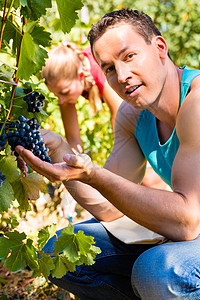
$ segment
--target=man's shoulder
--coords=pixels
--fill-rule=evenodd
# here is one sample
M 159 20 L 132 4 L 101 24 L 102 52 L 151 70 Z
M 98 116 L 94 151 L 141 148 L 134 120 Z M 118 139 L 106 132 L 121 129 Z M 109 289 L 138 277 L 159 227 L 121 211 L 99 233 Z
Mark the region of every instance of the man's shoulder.
M 194 132 L 195 136 L 199 126 L 200 120 L 200 76 L 197 76 L 192 82 L 190 86 L 190 89 L 185 99 L 182 104 L 178 113 L 176 125 L 179 138 L 181 137 L 186 138 L 189 140 L 189 136 L 192 137 Z
M 180 110 L 186 110 L 186 111 L 191 109 L 193 108 L 194 110 L 196 106 L 199 107 L 200 107 L 200 74 L 196 77 L 195 77 L 191 83 L 189 91 L 183 102 L 182 106 L 181 106 Z
M 135 127 L 137 122 L 138 117 L 140 112 L 129 104 L 127 102 L 123 101 L 120 106 L 118 110 L 117 115 L 115 121 L 115 129 L 118 130 L 123 130 L 126 132 L 130 132 L 128 131 L 134 132 Z

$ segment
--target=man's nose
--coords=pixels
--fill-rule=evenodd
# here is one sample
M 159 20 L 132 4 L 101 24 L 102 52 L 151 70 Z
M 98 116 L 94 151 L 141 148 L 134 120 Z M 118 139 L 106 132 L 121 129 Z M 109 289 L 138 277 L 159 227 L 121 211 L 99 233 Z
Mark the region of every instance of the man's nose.
M 127 64 L 121 64 L 116 67 L 116 68 L 118 80 L 119 83 L 125 83 L 129 78 L 130 80 L 131 74 L 131 73 L 128 67 L 128 66 L 125 65 Z

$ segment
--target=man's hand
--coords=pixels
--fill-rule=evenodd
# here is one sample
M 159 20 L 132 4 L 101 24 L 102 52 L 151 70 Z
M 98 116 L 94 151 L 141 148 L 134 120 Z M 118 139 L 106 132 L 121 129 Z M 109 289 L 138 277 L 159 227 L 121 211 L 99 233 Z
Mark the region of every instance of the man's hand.
M 49 179 L 51 182 L 62 181 L 78 180 L 80 181 L 87 182 L 91 174 L 92 170 L 96 165 L 92 163 L 90 157 L 84 154 L 77 155 L 71 154 L 65 154 L 63 157 L 63 162 L 51 164 L 41 160 L 37 157 L 30 151 L 21 146 L 16 146 L 16 150 L 26 163 L 35 171 Z

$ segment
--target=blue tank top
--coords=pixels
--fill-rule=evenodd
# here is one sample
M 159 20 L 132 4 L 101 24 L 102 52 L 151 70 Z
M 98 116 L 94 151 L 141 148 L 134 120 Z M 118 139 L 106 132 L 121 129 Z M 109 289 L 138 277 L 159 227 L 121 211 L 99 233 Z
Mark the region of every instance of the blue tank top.
M 160 143 L 157 130 L 156 122 L 156 118 L 149 110 L 145 110 L 140 112 L 136 125 L 134 134 L 145 157 L 155 171 L 168 185 L 172 187 L 171 182 L 171 173 L 172 165 L 180 143 L 176 133 L 176 126 L 174 129 L 169 139 L 163 144 Z M 188 69 L 186 66 L 182 68 L 183 70 L 181 81 L 181 87 L 180 104 L 179 109 L 182 104 L 189 90 L 192 81 L 196 76 L 200 75 L 200 70 Z

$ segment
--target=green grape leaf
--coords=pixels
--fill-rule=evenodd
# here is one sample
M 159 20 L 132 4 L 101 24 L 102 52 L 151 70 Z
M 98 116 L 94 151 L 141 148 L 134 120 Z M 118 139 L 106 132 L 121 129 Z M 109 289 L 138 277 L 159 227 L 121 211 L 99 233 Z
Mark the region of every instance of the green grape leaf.
M 33 21 L 28 19 L 26 23 L 23 28 L 24 33 L 25 32 L 29 32 L 27 33 L 31 34 L 33 30 L 38 23 L 38 21 Z
M 0 259 L 2 259 L 6 257 L 10 252 L 9 245 L 10 245 L 10 241 L 5 237 L 4 236 L 0 237 Z
M 52 277 L 61 278 L 65 275 L 66 275 L 67 271 L 68 271 L 66 266 L 65 263 L 65 258 L 60 255 L 59 256 L 53 257 L 54 267 L 55 267 L 51 272 Z
M 22 241 L 26 239 L 26 234 L 23 232 L 21 232 L 21 233 L 15 230 L 12 232 L 5 232 L 5 236 L 9 239 L 10 243 L 10 245 L 11 247 L 9 248 L 13 249 L 16 244 L 18 246 L 21 245 Z
M 17 179 L 18 179 L 20 175 L 18 170 L 17 167 L 16 157 L 12 155 L 8 155 L 10 156 L 4 156 L 3 159 L 0 160 L 0 169 L 2 173 L 6 175 L 6 178 L 9 183 L 11 183 Z
M 52 35 L 48 32 L 44 30 L 46 29 L 42 26 L 40 26 L 37 24 L 30 33 L 33 38 L 34 42 L 35 43 L 39 45 L 42 45 L 44 47 L 50 47 L 51 36 L 49 35 Z
M 21 51 L 18 68 L 16 76 L 21 79 L 29 80 L 30 76 L 33 74 L 35 67 L 36 66 L 34 61 L 33 58 L 35 54 L 35 46 L 33 40 L 33 39 L 29 33 L 25 32 L 22 40 Z
M 6 43 L 8 45 L 10 42 L 10 40 L 13 40 L 12 45 L 12 50 L 14 54 L 16 54 L 20 44 L 21 36 L 20 30 L 18 26 L 12 22 L 12 17 L 9 17 L 6 23 L 3 33 L 3 46 L 5 47 Z M 0 18 L 0 22 L 2 20 L 1 16 Z
M 42 252 L 39 257 L 38 261 L 39 265 L 39 269 L 40 271 L 47 280 L 51 272 L 55 267 L 53 262 L 53 258 L 47 255 Z
M 21 212 L 22 211 L 26 211 L 31 209 L 31 207 L 29 203 L 28 198 L 26 196 L 25 190 L 23 185 L 20 177 L 20 179 L 19 179 L 12 183 L 12 187 L 14 192 L 14 195 L 19 204 Z
M 78 17 L 78 15 L 76 11 L 81 9 L 83 6 L 83 4 L 81 0 L 72 0 L 74 1 L 68 0 L 56 0 L 58 10 L 60 18 L 62 30 L 65 33 L 69 33 L 71 29 L 74 25 L 76 20 Z
M 101 252 L 100 248 L 95 246 L 91 245 L 90 251 L 87 254 L 83 255 L 80 256 L 80 260 L 75 264 L 79 265 L 83 264 L 90 265 L 94 264 L 95 261 L 94 260 L 97 254 L 100 254 Z
M 23 259 L 24 245 L 23 240 L 27 239 L 25 233 L 19 233 L 18 231 L 14 231 L 12 232 L 6 232 L 5 234 L 5 238 L 6 236 L 8 240 L 6 241 L 8 248 L 11 252 L 10 256 L 6 259 L 5 265 L 8 270 L 12 272 L 15 272 L 23 268 L 24 266 L 24 257 Z
M 44 47 L 50 47 L 51 35 L 50 37 L 51 33 L 46 31 L 44 27 L 39 25 L 38 22 L 39 21 L 30 21 L 29 19 L 24 27 L 24 32 L 28 32 L 32 37 L 35 44 L 40 45 L 41 45 Z
M 86 263 L 87 264 L 93 264 L 94 262 L 93 258 L 94 259 L 98 253 L 102 253 L 101 252 L 100 248 L 93 246 L 94 242 L 94 238 L 90 236 L 86 236 L 83 231 L 79 230 L 77 234 L 74 234 L 74 228 L 70 223 L 70 225 L 62 230 L 61 233 L 62 234 L 55 243 L 54 252 L 57 253 L 63 253 L 63 257 L 64 255 L 68 261 L 70 270 L 74 267 L 72 263 L 74 263 L 74 265 Z
M 41 229 L 38 233 L 38 249 L 41 250 L 49 239 L 53 236 L 55 235 L 56 229 L 56 224 L 51 224 L 53 225 L 48 226 L 44 229 Z
M 23 256 L 25 260 L 29 267 L 33 270 L 38 270 L 39 268 L 39 266 L 37 260 L 37 253 L 35 247 L 32 245 L 33 241 L 34 240 L 28 239 L 26 244 L 24 245 L 23 252 Z
M 51 8 L 52 6 L 51 0 L 27 0 L 26 2 L 26 6 L 22 5 L 25 6 L 21 8 L 21 12 L 24 16 L 28 18 L 28 19 L 35 20 L 39 19 L 41 16 L 46 14 L 46 10 L 47 8 Z M 23 4 L 25 4 L 25 1 L 23 1 Z
M 72 225 L 71 224 L 67 226 L 69 227 L 64 228 L 61 232 L 62 236 L 61 235 L 55 243 L 54 252 L 58 253 L 63 252 L 63 254 L 70 260 L 68 261 L 74 262 L 79 259 L 79 255 L 78 250 L 79 252 L 78 246 L 76 240 L 76 236 L 74 233 L 74 229 Z
M 76 263 L 70 262 L 67 257 L 66 257 L 62 255 L 60 256 L 62 256 L 62 260 L 64 263 L 67 269 L 67 271 L 72 272 L 74 272 L 76 270 L 77 260 Z
M 76 240 L 80 253 L 81 254 L 85 255 L 89 252 L 91 245 L 95 243 L 94 241 L 94 237 L 90 236 L 86 236 L 82 230 L 79 230 L 77 235 L 76 236 Z
M 5 211 L 7 211 L 9 207 L 10 207 L 12 203 L 15 199 L 13 190 L 11 184 L 8 183 L 6 179 L 5 181 L 0 188 L 0 212 Z
M 44 49 L 36 44 L 35 45 L 35 55 L 33 57 L 34 63 L 35 61 L 35 66 L 33 74 L 35 74 L 39 72 L 45 64 L 45 58 L 49 57 L 48 56 L 47 50 L 45 49 Z
M 19 98 L 23 98 L 25 95 L 25 93 L 23 87 L 19 86 L 17 86 L 15 94 L 15 98 L 17 99 L 16 102 Z
M 24 245 L 20 245 L 15 247 L 15 251 L 14 249 L 11 254 L 7 259 L 5 263 L 6 268 L 11 272 L 14 272 L 19 271 L 19 270 L 24 268 L 23 250 Z
M 30 173 L 25 177 L 21 178 L 21 181 L 24 188 L 25 193 L 25 197 L 29 200 L 37 200 L 40 196 L 39 192 L 41 191 L 39 190 L 44 190 L 45 185 L 45 181 L 44 181 L 43 177 L 35 172 L 31 173 Z

